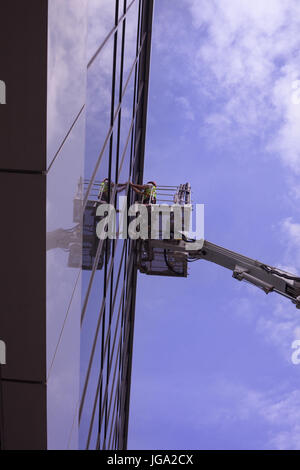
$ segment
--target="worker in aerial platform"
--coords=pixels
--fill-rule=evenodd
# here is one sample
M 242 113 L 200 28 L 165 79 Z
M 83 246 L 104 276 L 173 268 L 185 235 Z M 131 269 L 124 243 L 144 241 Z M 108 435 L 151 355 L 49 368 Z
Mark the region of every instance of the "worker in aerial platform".
M 116 192 L 121 192 L 127 188 L 128 183 L 119 183 L 116 185 L 111 180 L 110 185 L 109 184 L 109 180 L 108 178 L 104 178 L 100 184 L 98 195 L 98 197 L 99 201 L 103 203 L 104 202 L 108 203 L 110 199 L 109 197 L 109 185 L 111 190 L 112 191 L 114 187 L 115 185 L 116 187 Z
M 146 184 L 142 185 L 131 183 L 130 184 L 133 190 L 138 194 L 142 195 L 142 203 L 145 204 L 156 204 L 156 196 L 157 186 L 155 182 L 153 181 L 148 181 Z
M 109 182 L 108 178 L 104 178 L 100 184 L 99 193 L 98 192 L 98 197 L 101 202 L 109 202 Z

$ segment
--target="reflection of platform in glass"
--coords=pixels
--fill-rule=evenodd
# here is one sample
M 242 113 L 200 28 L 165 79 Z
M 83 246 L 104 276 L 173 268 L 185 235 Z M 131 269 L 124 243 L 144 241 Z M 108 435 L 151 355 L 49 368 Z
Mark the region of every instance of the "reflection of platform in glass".
M 92 201 L 88 201 L 84 212 L 83 223 L 83 235 L 82 258 L 82 269 L 87 270 L 91 270 L 93 266 L 97 252 L 98 246 L 100 241 L 96 234 L 96 227 L 100 219 L 101 218 L 96 216 L 96 211 L 99 203 Z M 106 241 L 101 241 L 102 247 L 97 267 L 98 271 L 102 269 L 104 264 L 105 257 L 106 255 L 108 260 L 110 256 L 110 250 L 111 240 L 107 239 Z
M 192 209 L 191 200 L 191 189 L 188 183 L 177 186 L 157 186 L 157 204 L 147 204 L 148 216 L 148 236 L 150 240 L 138 242 L 142 249 L 139 258 L 138 267 L 140 271 L 149 274 L 187 277 L 187 263 L 183 248 L 179 248 L 178 231 L 185 230 L 189 227 Z M 98 190 L 103 187 L 101 182 L 94 182 L 84 210 L 83 219 L 82 254 L 82 270 L 92 270 L 95 260 L 99 243 L 102 245 L 97 267 L 99 271 L 104 267 L 105 256 L 109 259 L 111 250 L 111 240 L 99 240 L 96 234 L 96 227 L 101 218 L 95 214 L 100 203 L 104 203 Z M 69 257 L 68 266 L 73 267 L 79 266 L 79 260 L 81 255 L 79 243 L 72 243 L 69 247 Z M 82 183 L 80 180 L 78 194 L 74 200 L 74 222 L 80 220 L 82 193 Z M 175 225 L 176 210 L 179 217 Z M 88 186 L 90 181 L 86 180 L 83 185 Z
M 82 259 L 82 249 L 81 244 L 77 243 L 73 243 L 69 245 L 69 252 L 68 263 L 68 267 L 71 267 L 76 268 L 81 267 Z

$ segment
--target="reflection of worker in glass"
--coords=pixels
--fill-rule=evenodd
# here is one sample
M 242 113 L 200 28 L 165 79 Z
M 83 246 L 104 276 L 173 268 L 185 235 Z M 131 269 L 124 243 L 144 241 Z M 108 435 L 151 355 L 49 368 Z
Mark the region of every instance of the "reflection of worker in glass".
M 104 178 L 100 185 L 98 197 L 99 201 L 103 203 L 109 203 L 110 198 L 109 197 L 109 180 L 108 178 Z M 116 187 L 116 192 L 120 192 L 124 190 L 127 186 L 127 183 L 120 184 L 114 185 L 116 184 L 112 182 L 111 181 L 110 186 L 111 192 L 113 189 L 115 185 Z
M 130 183 L 131 186 L 134 191 L 138 194 L 142 195 L 142 203 L 145 204 L 156 204 L 156 194 L 157 186 L 155 182 L 154 181 L 150 181 L 146 184 L 142 185 Z
M 100 202 L 109 202 L 109 182 L 108 178 L 105 178 L 100 184 L 98 198 Z

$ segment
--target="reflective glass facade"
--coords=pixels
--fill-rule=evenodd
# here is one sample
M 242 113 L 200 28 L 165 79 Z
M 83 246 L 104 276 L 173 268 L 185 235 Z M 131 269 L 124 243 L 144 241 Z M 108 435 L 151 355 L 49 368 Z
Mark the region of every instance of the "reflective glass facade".
M 118 208 L 118 198 L 125 195 L 131 198 L 128 181 L 142 181 L 148 72 L 153 2 L 138 0 L 130 1 L 92 0 L 89 5 L 88 26 L 88 67 L 87 82 L 85 175 L 84 184 L 84 203 L 85 211 L 82 286 L 81 344 L 80 399 L 79 415 L 80 419 L 80 447 L 93 449 L 126 448 L 131 368 L 131 358 L 136 280 L 133 244 L 127 240 L 118 239 L 98 242 L 93 248 L 86 241 L 90 225 L 94 227 L 93 212 L 101 184 L 107 177 L 108 193 L 107 199 Z
M 4 449 L 126 449 L 130 388 L 136 281 L 134 242 L 120 239 L 100 242 L 95 233 L 96 222 L 95 213 L 101 182 L 107 178 L 106 200 L 118 205 L 118 196 L 128 195 L 128 205 L 134 196 L 129 190 L 129 180 L 142 183 L 153 4 L 152 0 L 37 0 L 23 3 L 18 0 L 4 0 L 1 13 L 5 21 L 0 31 L 0 79 L 6 86 L 6 104 L 0 107 L 1 166 L 0 173 L 1 211 L 9 229 L 1 234 L 1 245 L 6 247 L 2 260 L 2 312 L 0 316 L 0 340 L 6 345 L 7 363 L 0 366 L 0 447 Z M 7 195 L 12 192 L 10 199 L 15 209 L 8 202 Z M 24 209 L 16 211 L 21 202 Z

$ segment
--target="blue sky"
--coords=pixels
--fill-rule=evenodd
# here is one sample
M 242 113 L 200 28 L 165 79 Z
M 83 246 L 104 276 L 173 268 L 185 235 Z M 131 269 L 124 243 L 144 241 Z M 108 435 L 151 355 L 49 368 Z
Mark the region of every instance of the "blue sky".
M 300 188 L 298 183 L 300 163 L 299 49 L 300 4 L 295 0 L 156 0 L 153 33 L 146 153 L 145 180 L 154 179 L 159 184 L 191 183 L 194 203 L 205 203 L 205 239 L 259 260 L 298 273 L 300 269 Z M 161 278 L 139 275 L 138 284 L 128 449 L 300 449 L 300 367 L 291 362 L 293 340 L 300 339 L 300 312 L 288 301 L 273 294 L 267 296 L 256 288 L 233 280 L 230 272 L 215 265 L 200 261 L 191 265 L 188 279 Z

